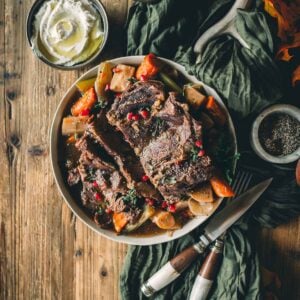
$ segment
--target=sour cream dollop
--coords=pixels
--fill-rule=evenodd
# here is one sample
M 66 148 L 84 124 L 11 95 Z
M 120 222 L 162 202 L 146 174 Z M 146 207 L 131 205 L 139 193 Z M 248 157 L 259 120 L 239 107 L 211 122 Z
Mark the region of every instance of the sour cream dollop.
M 99 13 L 88 0 L 49 0 L 42 5 L 35 17 L 34 26 L 34 34 L 31 40 L 33 48 L 39 56 L 43 56 L 52 63 L 59 65 L 71 66 L 87 60 L 98 50 L 102 43 L 104 34 L 103 30 L 102 19 Z

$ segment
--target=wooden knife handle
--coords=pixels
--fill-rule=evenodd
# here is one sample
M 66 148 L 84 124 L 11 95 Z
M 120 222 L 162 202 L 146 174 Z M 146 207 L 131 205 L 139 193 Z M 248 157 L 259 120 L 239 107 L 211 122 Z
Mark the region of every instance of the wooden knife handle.
M 214 246 L 209 253 L 201 267 L 199 272 L 196 278 L 189 300 L 204 300 L 206 299 L 211 288 L 214 280 L 219 270 L 221 263 L 222 259 L 223 245 L 223 241 L 217 240 Z
M 199 256 L 204 253 L 206 247 L 207 246 L 200 242 L 196 244 L 187 248 L 180 253 L 172 259 L 151 277 L 147 281 L 147 282 L 142 285 L 141 289 L 144 295 L 148 297 L 152 296 L 153 294 L 163 288 L 170 283 L 180 276 L 181 273 Z

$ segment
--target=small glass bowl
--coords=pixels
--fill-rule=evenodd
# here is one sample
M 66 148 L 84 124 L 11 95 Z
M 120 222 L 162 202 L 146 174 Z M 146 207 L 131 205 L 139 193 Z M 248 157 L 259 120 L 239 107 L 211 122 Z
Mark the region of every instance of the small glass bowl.
M 276 113 L 284 113 L 289 115 L 297 119 L 300 123 L 300 109 L 294 106 L 286 104 L 279 104 L 277 105 L 273 105 L 261 112 L 253 123 L 251 132 L 250 141 L 252 147 L 256 154 L 261 158 L 269 162 L 280 164 L 285 164 L 293 162 L 300 158 L 300 147 L 292 153 L 285 156 L 274 156 L 265 151 L 260 142 L 259 137 L 259 127 L 266 116 Z
M 55 68 L 59 69 L 68 70 L 72 70 L 79 69 L 85 67 L 90 64 L 97 59 L 104 48 L 107 42 L 108 35 L 109 31 L 109 25 L 107 15 L 105 10 L 102 4 L 97 0 L 89 0 L 99 14 L 102 20 L 103 24 L 104 37 L 102 42 L 98 50 L 90 57 L 86 60 L 77 64 L 70 66 L 55 64 L 47 59 L 44 55 L 38 55 L 36 51 L 34 51 L 31 39 L 33 35 L 33 29 L 34 31 L 33 22 L 34 24 L 36 14 L 39 10 L 41 6 L 46 0 L 36 0 L 32 6 L 28 14 L 27 19 L 27 28 L 26 26 L 27 34 L 27 38 L 30 46 L 35 56 L 48 65 Z

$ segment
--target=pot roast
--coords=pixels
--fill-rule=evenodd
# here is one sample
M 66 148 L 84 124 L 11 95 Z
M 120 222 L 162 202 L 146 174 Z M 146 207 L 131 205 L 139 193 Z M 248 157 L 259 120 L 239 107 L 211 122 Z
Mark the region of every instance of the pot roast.
M 200 156 L 195 155 L 195 142 L 202 139 L 202 125 L 189 114 L 187 104 L 182 103 L 178 95 L 172 92 L 168 94 L 165 93 L 163 83 L 156 81 L 150 80 L 145 82 L 141 81 L 130 86 L 120 97 L 116 98 L 111 108 L 107 113 L 107 117 L 108 121 L 116 130 L 121 132 L 125 140 L 134 151 L 135 154 L 139 159 L 145 173 L 149 178 L 151 182 L 169 203 L 173 203 L 183 199 L 188 191 L 211 178 L 213 170 L 213 166 L 210 157 L 204 154 Z M 127 116 L 131 113 L 136 113 L 142 109 L 149 111 L 149 116 L 144 119 L 133 120 Z M 99 126 L 97 130 L 102 130 Z

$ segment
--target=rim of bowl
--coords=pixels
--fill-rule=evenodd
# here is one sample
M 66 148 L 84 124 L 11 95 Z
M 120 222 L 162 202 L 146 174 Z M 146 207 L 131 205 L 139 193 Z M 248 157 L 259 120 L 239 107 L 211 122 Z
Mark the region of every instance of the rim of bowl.
M 27 16 L 26 23 L 26 34 L 29 45 L 33 53 L 38 59 L 42 61 L 46 64 L 54 68 L 64 70 L 74 70 L 82 68 L 87 66 L 96 60 L 102 52 L 107 43 L 109 32 L 109 24 L 107 14 L 105 9 L 103 5 L 100 1 L 96 0 L 89 0 L 92 4 L 99 14 L 102 20 L 103 25 L 104 37 L 102 42 L 99 48 L 91 57 L 84 61 L 74 65 L 70 66 L 55 64 L 50 61 L 43 55 L 38 55 L 34 49 L 31 40 L 33 33 L 33 23 L 35 19 L 36 14 L 45 0 L 36 0 L 31 7 Z
M 281 164 L 284 164 L 293 162 L 300 158 L 300 147 L 292 153 L 285 156 L 274 156 L 265 151 L 259 140 L 259 136 L 258 134 L 260 125 L 264 119 L 268 116 L 272 114 L 279 113 L 284 113 L 289 115 L 293 117 L 300 122 L 300 109 L 292 105 L 288 104 L 276 104 L 267 108 L 260 113 L 255 120 L 252 126 L 251 132 L 251 136 L 250 140 L 252 148 L 259 157 L 269 162 Z
M 146 236 L 124 235 L 118 235 L 112 231 L 100 228 L 83 210 L 71 194 L 62 176 L 62 173 L 58 161 L 58 149 L 59 131 L 61 127 L 62 118 L 66 107 L 70 100 L 76 87 L 76 83 L 84 79 L 87 79 L 93 76 L 93 73 L 97 74 L 98 66 L 95 66 L 79 77 L 70 87 L 63 96 L 60 101 L 54 114 L 50 130 L 50 157 L 52 170 L 57 187 L 61 195 L 71 210 L 84 224 L 97 233 L 111 240 L 132 245 L 153 245 L 171 241 L 181 237 L 189 233 L 209 218 L 217 209 L 222 202 L 223 198 L 219 198 L 217 204 L 208 216 L 200 216 L 194 218 L 184 225 L 181 229 L 175 230 L 170 237 L 166 231 L 160 234 Z M 234 152 L 237 153 L 237 145 L 236 134 L 233 122 L 227 109 L 221 98 L 214 89 L 199 81 L 195 76 L 189 75 L 182 65 L 170 60 L 161 57 L 159 58 L 175 68 L 185 76 L 191 82 L 203 84 L 206 91 L 215 97 L 224 110 L 228 119 L 228 125 L 233 141 Z M 143 55 L 139 56 L 131 56 L 121 57 L 108 60 L 113 64 L 124 63 L 136 65 L 140 63 L 144 57 Z M 237 167 L 234 164 L 234 169 Z

